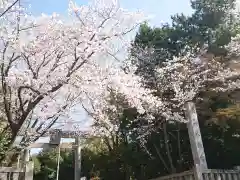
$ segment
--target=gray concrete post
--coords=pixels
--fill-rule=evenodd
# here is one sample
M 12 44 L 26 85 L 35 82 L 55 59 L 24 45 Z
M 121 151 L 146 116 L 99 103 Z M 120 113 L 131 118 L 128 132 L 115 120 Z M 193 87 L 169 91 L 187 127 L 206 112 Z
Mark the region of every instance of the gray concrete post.
M 34 168 L 34 163 L 31 161 L 30 161 L 25 164 L 24 173 L 24 180 L 33 180 L 33 176 L 34 170 L 33 172 Z
M 192 102 L 187 102 L 185 105 L 185 114 L 188 121 L 187 125 L 188 129 L 188 133 L 189 135 L 192 153 L 194 162 L 194 166 L 197 173 L 197 177 L 201 178 L 200 177 L 200 173 L 201 175 L 202 173 L 198 171 L 201 171 L 205 169 L 208 169 L 203 144 L 200 129 L 197 114 L 195 104 Z
M 75 163 L 74 174 L 74 180 L 80 180 L 81 176 L 81 153 L 80 138 L 78 137 L 76 138 L 75 139 L 75 146 L 76 144 L 75 153 L 75 157 L 74 155 L 75 159 Z

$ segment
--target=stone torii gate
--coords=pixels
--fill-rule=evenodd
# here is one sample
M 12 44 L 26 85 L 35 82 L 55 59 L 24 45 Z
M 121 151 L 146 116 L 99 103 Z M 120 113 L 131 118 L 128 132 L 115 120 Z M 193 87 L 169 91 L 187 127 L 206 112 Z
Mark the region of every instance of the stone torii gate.
M 75 158 L 74 173 L 74 180 L 80 180 L 81 178 L 81 147 L 80 140 L 82 136 L 83 135 L 78 135 L 76 132 L 72 131 L 62 131 L 58 129 L 54 129 L 56 130 L 49 131 L 48 133 L 40 137 L 46 137 L 50 136 L 50 140 L 49 143 L 34 143 L 27 147 L 24 151 L 24 159 L 25 161 L 29 161 L 30 154 L 30 150 L 33 148 L 42 148 L 46 150 L 47 149 L 54 148 L 58 147 L 60 151 L 60 149 L 74 149 L 75 153 L 74 158 Z M 71 138 L 75 139 L 75 142 L 63 143 L 61 143 L 61 138 Z

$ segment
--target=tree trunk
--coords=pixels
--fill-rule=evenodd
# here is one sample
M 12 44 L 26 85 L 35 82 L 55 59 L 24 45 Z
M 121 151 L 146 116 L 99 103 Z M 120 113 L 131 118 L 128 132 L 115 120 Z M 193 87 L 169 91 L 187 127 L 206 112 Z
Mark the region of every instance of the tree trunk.
M 163 124 L 164 138 L 165 145 L 166 151 L 170 166 L 171 173 L 175 173 L 176 172 L 176 168 L 174 167 L 171 154 L 168 142 L 169 141 L 168 137 L 167 128 L 167 122 L 164 122 Z

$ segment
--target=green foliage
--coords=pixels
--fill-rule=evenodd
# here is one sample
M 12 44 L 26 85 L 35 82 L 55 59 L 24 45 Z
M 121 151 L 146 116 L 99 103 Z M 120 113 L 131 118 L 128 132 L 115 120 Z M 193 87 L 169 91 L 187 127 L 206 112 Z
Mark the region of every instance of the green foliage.
M 235 35 L 239 28 L 239 19 L 237 19 L 232 15 L 232 11 L 235 6 L 235 0 L 193 0 L 192 3 L 192 7 L 194 11 L 192 15 L 188 17 L 183 14 L 179 14 L 172 16 L 172 24 L 166 24 L 159 28 L 153 28 L 149 27 L 146 23 L 141 26 L 138 33 L 135 38 L 134 45 L 139 45 L 143 47 L 152 46 L 157 50 L 157 62 L 154 64 L 161 64 L 161 62 L 171 58 L 180 54 L 184 54 L 186 46 L 187 46 L 194 51 L 196 51 L 198 47 L 203 47 L 203 45 L 207 45 L 208 51 L 218 56 L 220 55 L 223 56 L 227 53 L 223 46 L 228 44 L 233 36 Z
M 53 150 L 41 152 L 38 156 L 34 157 L 33 160 L 35 164 L 34 179 L 38 180 L 54 180 L 56 179 L 57 167 L 57 163 L 58 153 L 56 149 L 53 149 Z M 73 170 L 72 156 L 70 152 L 61 152 L 60 161 L 60 180 L 67 179 L 73 179 L 73 174 L 72 170 Z
M 6 163 L 2 161 L 5 159 L 6 155 L 8 152 L 9 148 L 9 144 L 11 141 L 11 134 L 7 126 L 6 125 L 6 124 L 3 120 L 0 124 L 0 162 L 2 163 Z
M 4 157 L 6 153 L 9 147 L 8 147 L 10 140 L 10 135 L 9 137 L 7 133 L 1 133 L 0 136 L 0 159 L 1 159 L 3 155 Z
M 34 174 L 38 174 L 41 170 L 41 163 L 38 158 L 34 157 L 33 156 L 32 160 L 34 164 Z

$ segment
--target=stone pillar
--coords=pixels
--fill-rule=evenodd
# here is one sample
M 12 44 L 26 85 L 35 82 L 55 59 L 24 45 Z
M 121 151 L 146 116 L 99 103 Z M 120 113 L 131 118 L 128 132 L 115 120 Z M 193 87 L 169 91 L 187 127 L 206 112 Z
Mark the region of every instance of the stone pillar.
M 33 176 L 34 172 L 33 169 L 34 171 L 34 163 L 31 161 L 30 161 L 25 164 L 24 173 L 24 180 L 33 180 Z
M 188 129 L 188 132 L 190 140 L 191 147 L 194 163 L 195 169 L 197 164 L 197 166 L 200 166 L 196 168 L 198 169 L 208 169 L 205 154 L 202 139 L 199 124 L 196 109 L 195 104 L 192 102 L 187 102 L 185 105 L 185 114 L 188 121 L 187 125 Z
M 80 138 L 78 137 L 76 138 L 75 139 L 75 147 L 76 145 L 75 150 L 75 154 L 74 158 L 75 156 L 75 160 L 74 175 L 74 180 L 80 180 L 81 176 L 81 153 Z
M 19 177 L 21 177 L 19 173 L 13 173 L 12 176 L 12 180 L 19 180 Z M 7 178 L 6 177 L 6 179 L 7 179 Z
M 194 169 L 193 167 L 194 172 L 194 176 L 195 180 L 203 180 L 203 172 L 201 167 L 199 166 L 201 165 L 195 164 Z
M 30 158 L 30 151 L 27 147 L 25 150 L 24 148 L 24 158 L 23 156 L 24 160 L 24 164 L 25 163 L 29 162 Z
M 34 172 L 33 173 L 34 168 L 34 164 L 31 160 L 30 162 L 30 151 L 27 147 L 25 150 L 24 148 L 24 180 L 33 180 L 33 174 Z

